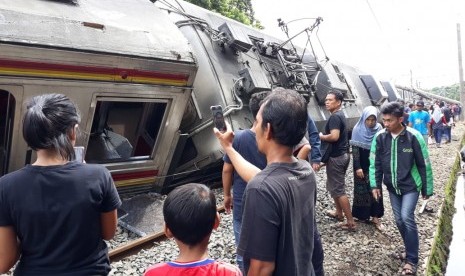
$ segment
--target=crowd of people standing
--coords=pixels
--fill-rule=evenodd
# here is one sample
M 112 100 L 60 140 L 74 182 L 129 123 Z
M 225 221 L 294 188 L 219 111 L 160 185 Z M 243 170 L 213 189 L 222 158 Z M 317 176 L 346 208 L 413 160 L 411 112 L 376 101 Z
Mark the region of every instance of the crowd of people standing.
M 273 91 L 254 94 L 249 102 L 255 121 L 250 129 L 233 132 L 227 122 L 225 131 L 213 130 L 225 152 L 222 177 L 224 190 L 224 204 L 227 212 L 233 212 L 233 227 L 237 250 L 237 267 L 210 259 L 207 250 L 211 233 L 220 223 L 214 194 L 203 184 L 189 184 L 176 188 L 166 199 L 163 206 L 166 235 L 176 241 L 180 251 L 178 259 L 148 268 L 145 275 L 295 275 L 323 275 L 324 254 L 316 220 L 317 188 L 316 171 L 326 170 L 326 189 L 334 201 L 334 210 L 327 210 L 326 215 L 337 221 L 334 228 L 343 231 L 358 231 L 357 222 L 371 222 L 378 231 L 385 231 L 381 219 L 384 214 L 382 184 L 384 183 L 403 245 L 392 253 L 392 257 L 402 260 L 402 275 L 415 275 L 418 263 L 419 240 L 414 211 L 419 198 L 428 199 L 433 193 L 433 180 L 427 140 L 434 134 L 438 148 L 444 135 L 448 143 L 451 139 L 450 131 L 457 113 L 456 108 L 442 102 L 434 103 L 430 112 L 424 110 L 425 105 L 422 100 L 407 108 L 398 102 L 385 103 L 379 110 L 372 106 L 365 108 L 349 139 L 349 129 L 342 109 L 344 98 L 339 91 L 330 91 L 325 98 L 325 106 L 330 115 L 322 133 L 318 131 L 312 119 L 307 113 L 307 104 L 303 96 L 293 90 L 278 88 Z M 21 170 L 0 178 L 0 271 L 7 271 L 19 260 L 15 271 L 16 275 L 107 275 L 110 270 L 107 247 L 104 241 L 113 237 L 116 229 L 116 210 L 121 203 L 108 170 L 101 166 L 76 162 L 73 149 L 80 120 L 78 109 L 67 97 L 55 93 L 31 98 L 24 121 L 23 135 L 29 146 L 37 152 L 37 161 Z M 347 194 L 346 175 L 350 160 L 350 148 L 353 156 L 354 197 L 351 201 Z M 33 189 L 33 193 L 23 194 L 24 189 Z

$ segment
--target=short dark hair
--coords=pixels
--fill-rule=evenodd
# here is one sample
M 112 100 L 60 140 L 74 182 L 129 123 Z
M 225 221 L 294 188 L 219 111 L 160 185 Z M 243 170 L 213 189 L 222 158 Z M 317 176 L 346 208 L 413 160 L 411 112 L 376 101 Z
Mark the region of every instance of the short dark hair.
M 262 112 L 262 128 L 265 129 L 268 123 L 270 123 L 272 136 L 279 144 L 292 147 L 299 143 L 307 131 L 307 105 L 303 96 L 296 92 L 297 91 L 281 88 L 276 88 L 264 100 Z
M 404 109 L 403 105 L 398 102 L 389 102 L 381 107 L 381 114 L 386 115 L 390 114 L 391 115 L 398 117 L 402 117 L 404 113 Z
M 408 108 L 413 108 L 414 106 L 413 102 L 412 104 L 411 102 L 408 106 L 410 107 Z
M 206 237 L 210 235 L 213 229 L 217 212 L 216 207 L 216 199 L 214 193 L 206 186 L 201 184 L 190 183 L 178 187 L 169 193 L 163 204 L 163 214 L 166 225 L 172 233 L 175 238 L 185 244 L 192 246 L 196 245 L 203 241 Z
M 331 94 L 335 96 L 336 100 L 341 101 L 339 102 L 343 102 L 344 98 L 343 94 L 339 91 L 334 90 L 330 90 L 327 94 L 327 95 Z
M 29 147 L 34 150 L 45 149 L 53 149 L 57 151 L 64 160 L 75 160 L 75 154 L 69 135 L 73 129 L 80 121 L 80 116 L 77 107 L 73 104 L 69 98 L 61 94 L 45 94 L 31 98 L 28 103 L 26 113 L 23 122 L 23 136 Z
M 268 95 L 271 91 L 265 91 L 263 92 L 253 93 L 249 101 L 249 107 L 251 111 L 254 118 L 255 119 L 258 112 L 260 108 L 262 102 Z

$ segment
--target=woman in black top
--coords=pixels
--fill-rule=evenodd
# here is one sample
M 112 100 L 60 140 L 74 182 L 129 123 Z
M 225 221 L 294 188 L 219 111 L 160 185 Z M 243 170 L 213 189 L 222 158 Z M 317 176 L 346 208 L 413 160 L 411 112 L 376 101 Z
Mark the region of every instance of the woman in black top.
M 47 94 L 31 98 L 23 122 L 23 136 L 29 147 L 37 152 L 37 159 L 34 163 L 0 178 L 0 273 L 7 272 L 19 259 L 14 275 L 107 275 L 110 270 L 107 245 L 104 241 L 112 238 L 115 234 L 117 222 L 116 210 L 121 203 L 109 171 L 104 166 L 85 164 L 75 161 L 74 147 L 78 125 L 80 118 L 76 107 L 66 96 L 57 94 Z
M 377 123 L 378 111 L 375 107 L 369 106 L 364 109 L 361 118 L 355 126 L 352 132 L 352 140 L 350 140 L 350 145 L 352 145 L 354 180 L 354 196 L 352 208 L 353 217 L 362 220 L 369 221 L 371 216 L 373 222 L 378 230 L 382 230 L 382 225 L 379 219 L 384 215 L 384 208 L 381 196 L 377 201 L 373 198 L 370 187 L 368 170 L 370 164 L 369 159 L 371 143 L 376 133 L 381 129 L 381 125 Z

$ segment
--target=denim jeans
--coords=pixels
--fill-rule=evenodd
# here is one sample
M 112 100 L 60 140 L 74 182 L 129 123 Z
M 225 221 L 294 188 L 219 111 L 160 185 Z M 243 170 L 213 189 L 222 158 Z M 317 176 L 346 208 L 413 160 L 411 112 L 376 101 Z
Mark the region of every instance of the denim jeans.
M 437 128 L 439 129 L 433 129 L 433 133 L 435 138 L 436 143 L 439 144 L 441 143 L 443 131 L 441 128 Z
M 402 195 L 398 195 L 389 191 L 390 200 L 391 204 L 397 227 L 400 233 L 404 243 L 405 247 L 406 257 L 406 261 L 415 265 L 417 265 L 418 261 L 419 243 L 419 239 L 417 227 L 415 220 L 414 212 L 416 207 L 419 195 L 419 192 L 415 191 Z
M 242 223 L 241 218 L 238 219 L 233 216 L 233 229 L 235 238 L 235 242 L 236 248 L 238 247 L 240 240 L 240 235 L 241 225 Z M 238 266 L 244 275 L 245 275 L 244 270 L 243 261 L 243 257 L 237 254 L 236 257 L 236 261 Z
M 443 131 L 447 138 L 446 142 L 447 140 L 447 142 L 451 142 L 451 127 L 447 126 L 446 126 Z

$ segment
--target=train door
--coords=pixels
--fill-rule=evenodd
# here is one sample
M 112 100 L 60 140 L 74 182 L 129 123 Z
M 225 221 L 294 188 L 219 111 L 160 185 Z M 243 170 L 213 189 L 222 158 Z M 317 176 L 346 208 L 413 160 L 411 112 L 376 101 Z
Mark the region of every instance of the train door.
M 10 86 L 4 86 L 0 85 L 0 176 L 2 176 L 7 173 L 8 173 L 10 164 L 10 154 L 12 151 L 12 142 L 15 138 L 13 134 L 18 125 L 17 121 L 19 116 L 19 107 L 22 97 L 22 87 Z

